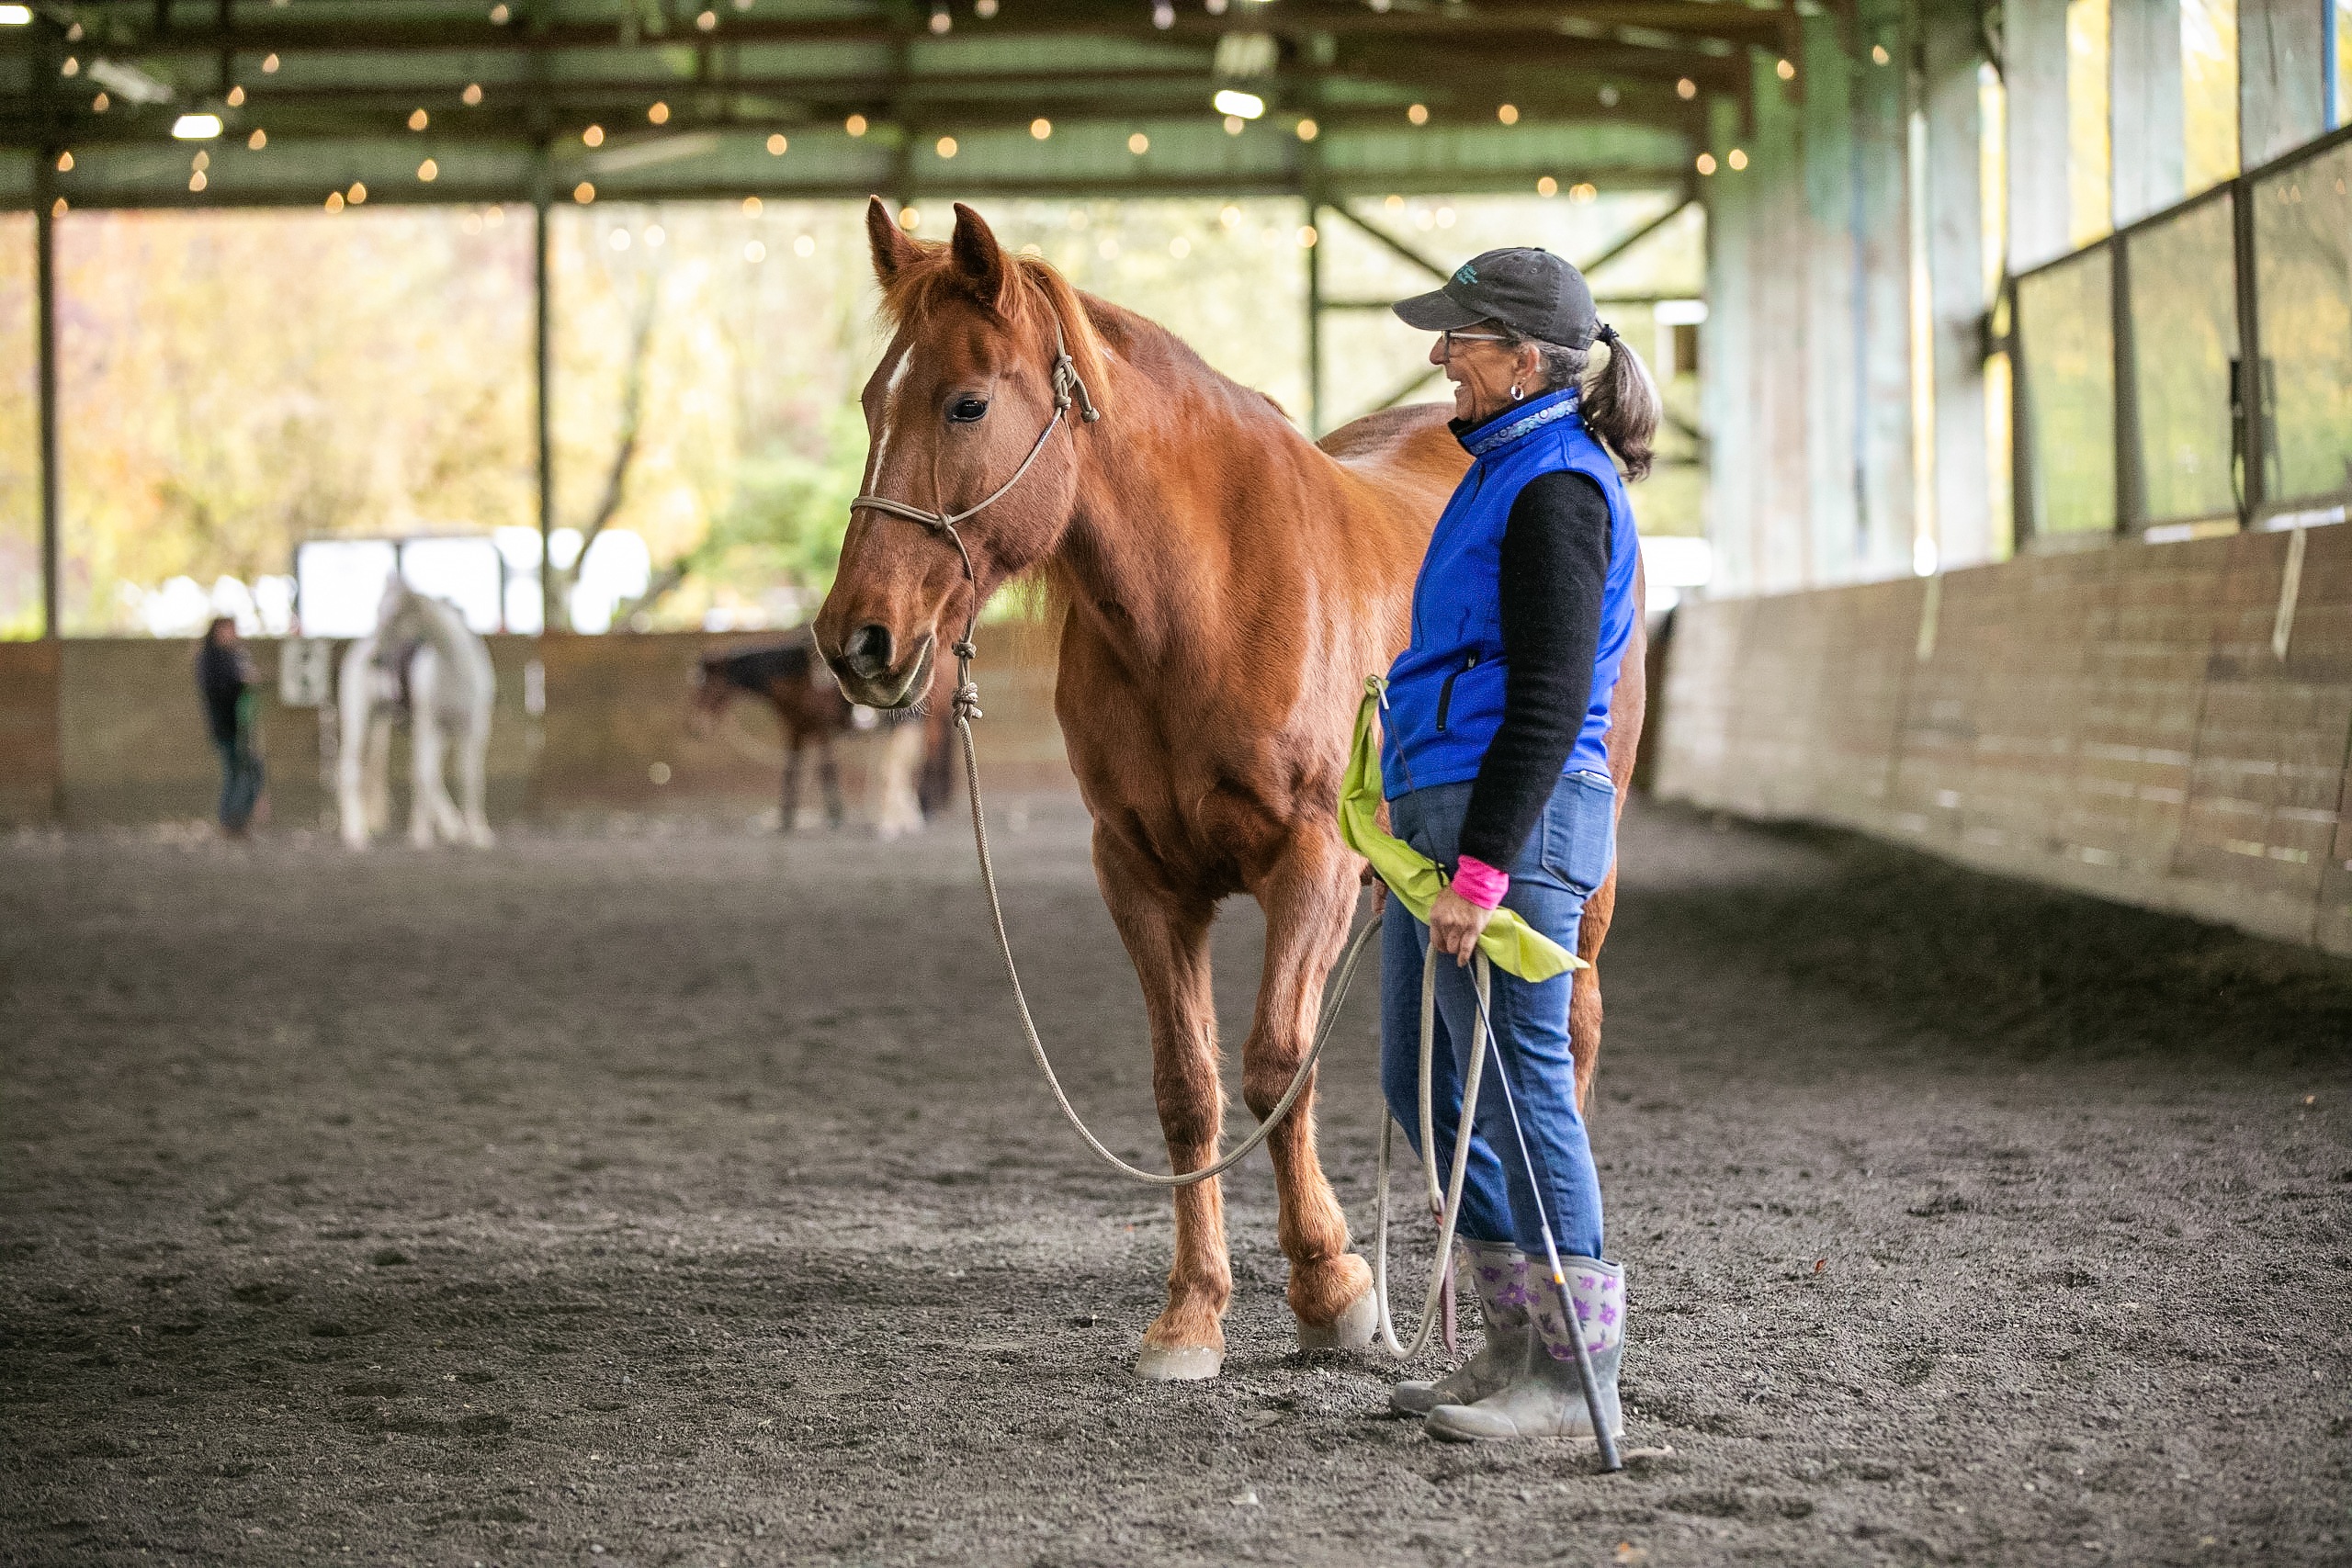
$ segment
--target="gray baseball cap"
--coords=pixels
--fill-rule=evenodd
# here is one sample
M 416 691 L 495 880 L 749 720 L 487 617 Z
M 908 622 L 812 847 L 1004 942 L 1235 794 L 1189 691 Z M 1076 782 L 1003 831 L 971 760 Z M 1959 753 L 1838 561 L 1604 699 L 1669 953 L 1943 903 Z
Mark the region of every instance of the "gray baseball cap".
M 1589 348 L 1601 328 L 1589 285 L 1576 266 L 1541 248 L 1515 247 L 1485 252 L 1460 266 L 1440 289 L 1396 303 L 1393 312 L 1409 326 L 1428 332 L 1458 331 L 1483 321 L 1495 321 L 1538 341 L 1577 349 Z

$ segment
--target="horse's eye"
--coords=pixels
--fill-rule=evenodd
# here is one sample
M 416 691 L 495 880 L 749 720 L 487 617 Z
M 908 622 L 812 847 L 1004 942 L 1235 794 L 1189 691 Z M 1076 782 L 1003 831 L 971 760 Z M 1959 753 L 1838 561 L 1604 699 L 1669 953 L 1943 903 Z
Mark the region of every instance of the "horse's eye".
M 952 421 L 958 423 L 974 423 L 984 417 L 989 406 L 986 400 L 976 397 L 967 396 L 957 400 L 950 408 L 949 416 Z

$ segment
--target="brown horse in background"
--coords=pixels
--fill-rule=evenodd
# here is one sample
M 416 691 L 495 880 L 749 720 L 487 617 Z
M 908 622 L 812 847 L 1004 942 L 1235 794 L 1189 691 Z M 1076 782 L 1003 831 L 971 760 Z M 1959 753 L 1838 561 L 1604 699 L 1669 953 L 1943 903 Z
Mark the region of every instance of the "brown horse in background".
M 862 395 L 871 442 L 862 492 L 950 510 L 968 507 L 1006 482 L 1051 420 L 1057 334 L 1102 417 L 1051 435 L 1023 479 L 959 529 L 978 582 L 968 586 L 955 545 L 906 520 L 865 508 L 852 519 L 835 582 L 814 626 L 820 647 L 854 700 L 887 707 L 921 698 L 972 602 L 1018 574 L 1039 570 L 1064 610 L 1055 707 L 1093 827 L 1095 874 L 1141 982 L 1150 1026 L 1155 1100 L 1175 1171 L 1200 1169 L 1218 1150 L 1223 1100 L 1209 967 L 1208 929 L 1222 898 L 1244 891 L 1261 902 L 1268 925 L 1261 985 L 1243 1058 L 1243 1099 L 1262 1118 L 1288 1086 L 1310 1042 L 1327 975 L 1346 940 L 1363 865 L 1340 841 L 1335 808 L 1363 676 L 1385 670 L 1408 636 L 1410 592 L 1430 528 L 1468 460 L 1436 406 L 1378 412 L 1311 444 L 1269 400 L 1216 374 L 1171 333 L 1121 308 L 1079 294 L 1045 263 L 1007 254 L 977 214 L 959 205 L 950 242 L 919 244 L 903 234 L 877 198 L 867 212 L 874 264 L 895 335 Z M 1311 1086 L 1268 1143 L 1279 1190 L 1281 1238 L 1302 1346 L 1366 1343 L 1371 1278 L 1317 1158 Z M 1213 1376 L 1221 1365 L 1231 1280 L 1216 1182 L 1175 1191 L 1176 1244 L 1165 1309 L 1147 1331 L 1137 1371 L 1159 1379 Z M 1641 717 L 1639 648 L 1625 659 L 1611 751 L 1623 799 Z M 1573 1008 L 1580 1085 L 1589 1080 L 1600 1019 L 1597 983 Z M 1613 903 L 1613 879 L 1589 904 L 1581 948 L 1597 953 Z
M 692 695 L 690 727 L 698 736 L 711 733 L 727 705 L 739 694 L 764 701 L 776 718 L 785 753 L 782 769 L 779 831 L 788 834 L 796 829 L 805 750 L 813 748 L 828 824 L 838 829 L 845 817 L 834 740 L 854 729 L 855 710 L 814 649 L 810 635 L 802 631 L 785 640 L 707 651 L 698 661 Z M 917 808 L 925 819 L 945 806 L 952 791 L 952 735 L 947 705 L 942 701 L 921 718 L 924 732 L 922 761 L 914 784 Z M 890 766 L 887 754 L 879 765 Z

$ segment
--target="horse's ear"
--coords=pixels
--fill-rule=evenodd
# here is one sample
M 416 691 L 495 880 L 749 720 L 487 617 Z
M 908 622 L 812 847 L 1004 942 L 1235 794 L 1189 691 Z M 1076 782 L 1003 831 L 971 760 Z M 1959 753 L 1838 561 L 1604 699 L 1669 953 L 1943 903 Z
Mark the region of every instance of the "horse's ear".
M 884 200 L 877 195 L 869 197 L 865 219 L 876 275 L 878 282 L 887 287 L 900 269 L 917 257 L 917 247 L 899 227 Z
M 973 209 L 960 202 L 954 205 L 956 223 L 951 242 L 951 253 L 960 272 L 970 280 L 979 299 L 992 310 L 1001 310 L 1011 287 L 1012 265 L 985 220 Z

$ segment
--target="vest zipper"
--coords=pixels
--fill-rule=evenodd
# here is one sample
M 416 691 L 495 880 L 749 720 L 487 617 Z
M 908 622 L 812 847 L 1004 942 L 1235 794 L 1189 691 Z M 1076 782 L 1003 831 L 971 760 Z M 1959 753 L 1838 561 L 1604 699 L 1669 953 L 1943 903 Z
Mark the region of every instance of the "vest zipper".
M 1474 668 L 1478 661 L 1476 654 L 1468 657 L 1461 668 L 1450 672 L 1442 683 L 1436 710 L 1435 729 L 1441 733 L 1445 732 L 1451 699 L 1454 685 L 1460 675 Z

